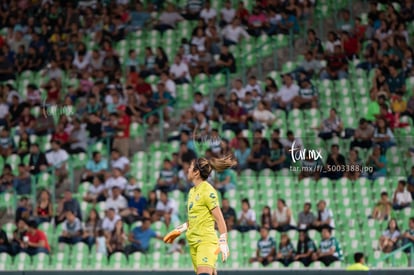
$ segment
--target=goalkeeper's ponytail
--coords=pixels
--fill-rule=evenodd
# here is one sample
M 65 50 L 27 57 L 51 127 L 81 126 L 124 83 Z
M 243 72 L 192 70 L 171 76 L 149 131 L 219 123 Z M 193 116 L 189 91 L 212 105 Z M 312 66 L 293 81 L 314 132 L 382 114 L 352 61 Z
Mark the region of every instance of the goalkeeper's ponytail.
M 233 167 L 237 165 L 237 162 L 230 153 L 220 158 L 212 158 L 209 160 L 205 158 L 200 158 L 195 160 L 194 165 L 194 169 L 195 171 L 199 171 L 201 179 L 205 180 L 209 177 L 210 173 L 214 170 L 218 172 L 222 172 L 229 168 Z

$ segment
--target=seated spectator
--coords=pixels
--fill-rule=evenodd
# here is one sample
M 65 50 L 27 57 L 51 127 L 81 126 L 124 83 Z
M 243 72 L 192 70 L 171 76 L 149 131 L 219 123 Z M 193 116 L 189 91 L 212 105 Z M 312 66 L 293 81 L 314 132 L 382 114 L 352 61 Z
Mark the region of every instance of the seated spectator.
M 339 79 L 343 79 L 347 77 L 348 73 L 347 74 L 348 68 L 348 62 L 345 55 L 343 53 L 340 45 L 336 45 L 333 54 L 330 55 L 326 57 L 327 65 L 324 71 L 322 71 L 320 77 L 322 80 L 327 79 L 334 80 Z
M 311 158 L 309 154 L 305 154 L 305 159 L 300 161 L 300 168 L 298 168 L 300 172 L 298 177 L 299 181 L 305 178 L 312 178 L 317 181 L 321 177 L 321 173 L 323 169 L 324 165 L 321 159 L 320 158 L 316 160 L 313 158 Z
M 297 20 L 296 15 L 289 13 L 286 9 L 281 11 L 281 20 L 278 26 L 278 31 L 283 34 L 298 33 L 299 31 L 299 24 Z
M 232 1 L 230 0 L 226 0 L 224 3 L 223 7 L 220 11 L 220 19 L 221 19 L 219 23 L 220 27 L 223 27 L 229 24 L 231 24 L 236 17 L 236 13 L 235 9 L 232 6 Z
M 237 231 L 238 229 L 241 233 L 246 232 L 250 230 L 254 230 L 257 228 L 256 221 L 256 215 L 253 209 L 250 208 L 250 204 L 248 199 L 246 198 L 242 200 L 242 209 L 239 214 L 237 221 Z
M 25 219 L 26 220 L 30 218 L 33 214 L 32 212 L 32 208 L 31 203 L 28 197 L 24 196 L 21 196 L 17 205 L 17 208 L 15 212 L 15 220 L 16 222 L 21 219 Z
M 320 200 L 317 205 L 318 208 L 317 217 L 313 225 L 316 230 L 320 231 L 324 228 L 327 228 L 334 229 L 335 225 L 332 211 L 326 207 L 326 201 L 322 200 Z
M 368 271 L 369 269 L 365 264 L 365 258 L 363 253 L 358 252 L 354 254 L 354 264 L 351 265 L 346 268 L 347 271 Z
M 158 19 L 158 21 L 154 28 L 162 33 L 167 30 L 170 29 L 174 29 L 176 26 L 176 24 L 184 19 L 175 9 L 174 5 L 171 3 L 167 3 L 167 7 L 166 8 L 161 14 Z
M 42 190 L 41 190 L 40 194 L 39 194 L 37 202 L 36 207 L 33 214 L 38 225 L 44 222 L 50 222 L 53 216 L 53 205 L 51 200 L 51 196 L 50 192 L 46 189 Z
M 339 145 L 334 143 L 331 147 L 331 152 L 328 156 L 326 163 L 324 172 L 322 176 L 334 180 L 341 179 L 339 178 L 343 177 L 344 173 L 341 168 L 342 167 L 346 165 L 346 161 L 344 156 L 339 152 Z
M 259 7 L 255 6 L 257 7 L 253 7 L 253 9 L 252 13 L 248 18 L 247 23 L 248 21 L 248 28 L 247 30 L 250 35 L 257 37 L 259 37 L 267 28 L 268 23 L 265 14 L 261 11 Z
M 116 222 L 122 219 L 121 218 L 118 214 L 117 214 L 115 209 L 111 208 L 105 211 L 105 216 L 102 222 L 102 228 L 105 232 L 106 237 L 110 232 L 111 232 L 114 230 Z
M 299 261 L 306 267 L 308 267 L 312 262 L 312 254 L 316 252 L 316 247 L 315 243 L 308 235 L 307 231 L 305 230 L 300 230 L 299 233 L 299 241 L 298 239 L 296 254 L 294 258 L 295 261 Z
M 282 199 L 278 199 L 277 202 L 277 206 L 275 210 L 273 211 L 272 222 L 272 228 L 275 229 L 280 232 L 285 232 L 294 229 L 292 218 L 291 210 L 286 206 L 286 202 Z
M 25 132 L 28 134 L 34 134 L 34 130 L 35 126 L 34 127 L 35 121 L 36 121 L 34 116 L 30 113 L 30 109 L 27 105 L 26 107 L 24 107 L 22 112 L 20 116 L 19 117 L 19 127 L 18 132 L 21 133 Z
M 396 220 L 395 219 L 391 219 L 388 223 L 387 229 L 382 233 L 382 235 L 379 240 L 379 244 L 381 251 L 385 253 L 389 253 L 396 249 L 398 247 L 397 243 L 400 236 L 400 231 Z
M 351 168 L 344 172 L 344 177 L 345 177 L 353 181 L 357 179 L 361 176 L 363 176 L 362 166 L 362 162 L 359 157 L 359 151 L 355 149 L 351 149 L 349 152 L 348 158 L 346 162 L 346 165 Z
M 399 72 L 395 65 L 391 64 L 388 68 L 389 72 L 389 74 L 386 78 L 387 87 L 388 87 L 390 95 L 391 94 L 395 94 L 399 92 L 404 94 L 406 91 L 405 79 L 404 74 L 403 72 Z
M 343 129 L 343 123 L 341 119 L 337 114 L 337 110 L 335 108 L 331 108 L 330 110 L 329 117 L 323 120 L 322 124 L 319 128 L 319 132 L 318 136 L 323 139 L 326 140 L 330 139 L 335 136 L 339 137 L 340 136 Z
M 150 244 L 150 239 L 155 238 L 163 241 L 163 237 L 158 234 L 151 229 L 151 220 L 148 218 L 144 218 L 140 227 L 135 227 L 128 236 L 128 240 L 131 244 L 125 247 L 125 251 L 127 255 L 129 255 L 135 252 L 140 252 L 144 253 L 148 251 Z
M 248 139 L 243 137 L 239 139 L 239 148 L 235 150 L 234 155 L 237 160 L 238 165 L 237 169 L 239 170 L 243 170 L 247 168 L 248 168 L 248 159 L 251 153 L 251 151 Z M 242 133 L 241 130 L 240 133 Z
M 343 31 L 341 34 L 341 41 L 342 47 L 346 56 L 349 60 L 353 60 L 353 59 L 358 57 L 358 54 L 360 50 L 360 44 L 357 38 L 349 33 L 348 31 Z
M 12 248 L 11 254 L 14 255 L 18 254 L 22 249 L 24 246 L 24 237 L 26 236 L 27 230 L 27 224 L 25 219 L 21 218 L 16 220 L 16 228 L 13 232 L 13 236 L 11 244 L 11 250 Z
M 58 178 L 60 182 L 61 181 L 66 177 L 68 172 L 67 169 L 66 165 L 68 160 L 69 160 L 69 156 L 67 152 L 65 150 L 61 149 L 61 143 L 58 141 L 52 141 L 51 144 L 52 150 L 48 153 L 46 154 L 46 158 L 49 166 L 53 166 L 55 170 L 55 174 Z
M 134 30 L 138 30 L 143 29 L 144 26 L 147 21 L 151 18 L 149 13 L 144 9 L 143 4 L 141 1 L 137 1 L 135 5 L 135 10 L 131 11 L 129 15 L 130 16 L 130 20 L 129 24 L 133 31 Z
M 107 197 L 111 196 L 113 187 L 117 187 L 121 190 L 121 194 L 124 191 L 127 184 L 127 180 L 126 179 L 122 174 L 121 170 L 118 168 L 114 168 L 112 172 L 112 176 L 108 178 L 107 179 L 105 182 L 105 197 Z
M 365 149 L 367 149 L 371 148 L 372 144 L 372 139 L 374 135 L 375 129 L 366 119 L 362 118 L 363 119 L 360 119 L 358 128 L 355 131 L 354 135 L 353 140 L 351 143 L 351 148 L 358 147 Z
M 174 62 L 175 63 L 171 65 L 169 72 L 170 72 L 171 78 L 177 84 L 189 83 L 191 82 L 191 78 L 188 65 L 185 63 L 179 55 L 178 54 L 175 58 Z
M 260 232 L 260 236 L 262 237 L 258 240 L 257 244 L 256 255 L 257 256 L 250 258 L 249 263 L 258 262 L 262 264 L 263 266 L 267 266 L 268 265 L 275 260 L 276 252 L 276 243 L 273 239 L 273 238 L 269 236 L 269 229 L 266 227 L 261 227 Z
M 266 162 L 267 168 L 271 169 L 274 171 L 278 171 L 284 168 L 284 164 L 286 160 L 286 157 L 285 152 L 283 146 L 281 142 L 275 139 L 272 139 L 271 143 L 271 147 L 269 149 L 269 153 L 266 157 L 265 162 Z
M 130 168 L 130 162 L 128 158 L 120 153 L 120 151 L 116 149 L 113 149 L 111 152 L 111 156 L 110 167 L 113 168 L 119 168 L 122 174 L 125 174 L 129 172 Z
M 368 218 L 372 218 L 378 220 L 388 220 L 388 217 L 389 219 L 391 213 L 392 205 L 391 201 L 389 199 L 388 194 L 386 191 L 382 191 L 384 192 L 381 192 L 381 198 L 377 203 L 374 208 L 372 215 Z
M 261 227 L 266 227 L 264 228 L 270 229 L 272 224 L 272 217 L 271 210 L 269 206 L 264 206 L 263 210 L 262 208 L 261 221 Z
M 285 267 L 289 266 L 290 263 L 294 261 L 295 253 L 294 247 L 293 246 L 289 237 L 286 233 L 282 233 L 280 238 L 279 249 L 277 254 L 276 255 L 276 260 L 282 263 Z
M 25 132 L 24 132 L 22 133 L 21 133 L 19 141 L 17 145 L 17 154 L 21 157 L 19 158 L 24 159 L 29 153 L 30 148 L 31 144 L 29 135 Z
M 339 46 L 340 48 L 341 46 L 341 42 L 338 37 L 336 33 L 332 31 L 331 30 L 328 34 L 326 43 L 325 44 L 325 55 L 329 56 L 333 54 L 335 50 L 335 47 Z
M 95 238 L 98 232 L 98 231 L 102 230 L 102 221 L 99 215 L 99 214 L 95 208 L 92 208 L 90 211 L 85 223 L 84 224 L 82 234 L 82 241 L 85 243 L 90 247 L 92 247 L 96 242 L 96 238 Z
M 82 221 L 82 211 L 80 207 L 80 205 L 77 199 L 72 197 L 72 193 L 70 190 L 66 190 L 63 194 L 63 199 L 59 201 L 57 209 L 57 216 L 55 219 L 56 224 L 58 224 L 62 222 L 66 219 L 66 212 L 70 211 L 75 214 L 75 215 L 78 219 Z
M 283 77 L 283 84 L 276 95 L 277 104 L 278 108 L 288 111 L 292 109 L 294 100 L 296 96 L 298 96 L 300 87 L 294 83 L 292 75 L 286 73 Z
M 167 192 L 175 190 L 177 187 L 178 181 L 177 172 L 173 169 L 171 161 L 169 159 L 165 159 L 164 161 L 162 170 L 160 172 L 159 177 L 156 184 L 155 189 L 163 191 L 163 192 Z
M 386 167 L 387 161 L 385 156 L 384 153 L 379 145 L 375 145 L 373 149 L 372 153 L 368 158 L 367 163 L 366 161 L 366 166 L 370 168 L 368 175 L 369 180 L 374 180 L 380 177 L 385 177 L 387 172 Z
M 141 194 L 141 190 L 140 188 L 136 188 L 133 192 L 133 196 L 129 198 L 128 203 L 128 207 L 120 213 L 126 223 L 130 225 L 131 224 L 136 221 L 142 219 L 143 216 L 147 206 L 147 202 L 146 198 L 142 197 Z
M 188 142 L 181 142 L 178 157 L 179 164 L 186 163 L 184 162 L 191 163 L 195 158 L 196 160 L 197 156 L 194 150 L 190 149 L 188 146 Z
M 401 112 L 401 116 L 407 116 L 411 118 L 414 122 L 414 95 L 412 94 L 409 98 L 406 105 L 406 109 L 402 114 Z M 0 120 L 0 126 L 1 124 L 1 118 Z
M 236 62 L 235 58 L 231 52 L 229 52 L 229 50 L 228 46 L 223 45 L 221 48 L 220 54 L 218 59 L 215 64 L 215 66 L 211 69 L 211 73 L 217 73 L 224 69 L 228 69 L 231 73 L 235 73 L 236 71 Z
M 73 128 L 69 138 L 69 142 L 70 146 L 69 151 L 70 154 L 75 154 L 82 153 L 86 152 L 87 148 L 87 133 L 84 127 L 83 128 L 79 119 L 75 119 L 74 121 L 73 119 Z
M 293 108 L 298 109 L 310 109 L 308 108 L 316 109 L 318 104 L 318 93 L 315 86 L 313 86 L 310 80 L 305 78 L 306 79 L 301 80 L 300 83 L 300 88 L 298 92 L 298 95 L 294 98 L 293 103 Z
M 106 241 L 107 249 L 109 256 L 117 252 L 125 253 L 124 252 L 126 251 L 124 249 L 127 238 L 126 234 L 124 232 L 124 228 L 122 220 L 118 220 L 115 224 L 114 229 L 113 229 L 108 236 Z
M 306 202 L 304 205 L 304 207 L 303 211 L 299 213 L 298 218 L 298 229 L 301 230 L 306 230 L 311 229 L 315 221 L 316 220 L 314 215 L 311 211 L 311 204 L 310 202 Z
M 407 101 L 403 98 L 404 94 L 401 92 L 396 92 L 391 98 L 391 102 L 390 106 L 392 111 L 394 114 L 399 116 L 404 113 L 407 109 Z
M 296 80 L 297 79 L 299 79 L 299 74 L 302 73 L 304 74 L 306 79 L 311 79 L 315 76 L 318 76 L 321 69 L 321 65 L 319 61 L 314 58 L 314 53 L 310 50 L 304 54 L 304 59 L 300 64 L 294 71 Z
M 227 169 L 222 172 L 217 172 L 215 176 L 214 185 L 214 186 L 224 197 L 225 192 L 236 188 L 236 175 L 234 171 L 230 169 Z
M 60 236 L 59 237 L 59 243 L 63 243 L 72 245 L 82 241 L 82 224 L 80 220 L 75 216 L 73 212 L 67 210 L 66 215 L 66 219 L 63 223 L 62 228 L 62 232 Z
M 236 221 L 237 221 L 236 217 L 236 213 L 233 207 L 230 206 L 229 201 L 227 198 L 223 198 L 222 201 L 222 205 L 221 210 L 223 214 L 224 219 L 226 223 L 226 228 L 227 226 L 228 231 L 235 229 Z
M 261 129 L 266 128 L 271 126 L 276 119 L 276 116 L 266 108 L 266 105 L 264 101 L 262 101 L 257 104 L 257 107 L 253 110 L 252 115 L 254 125 L 253 128 L 256 129 Z
M 411 169 L 411 173 L 407 178 L 407 192 L 408 190 L 411 194 L 412 199 L 414 200 L 414 166 L 412 166 Z
M 379 118 L 378 120 L 377 118 L 376 126 L 374 134 L 373 139 L 374 144 L 381 146 L 381 149 L 385 151 L 389 148 L 396 145 L 394 136 L 391 130 L 386 123 L 385 119 L 381 118 Z
M 240 107 L 236 101 L 230 101 L 228 107 L 227 111 L 225 114 L 224 118 L 223 131 L 227 130 L 231 130 L 234 131 L 246 129 L 246 120 L 247 118 L 245 110 Z
M 98 202 L 105 201 L 105 187 L 100 177 L 96 176 L 94 176 L 92 182 L 92 183 L 89 187 L 87 193 L 83 198 L 83 200 L 87 202 L 94 203 Z
M 3 128 L 0 133 L 0 155 L 5 159 L 12 154 L 12 153 L 14 149 L 14 143 L 12 138 L 10 134 L 10 132 L 7 128 Z
M 414 242 L 414 217 L 411 217 L 409 220 L 409 229 L 408 229 L 401 235 L 402 241 L 402 246 L 404 246 L 411 243 L 413 246 Z M 410 248 L 408 248 L 404 250 L 406 253 L 410 253 Z
M 332 229 L 328 227 L 324 227 L 321 232 L 322 238 L 321 243 L 320 241 L 319 249 L 313 254 L 312 258 L 314 261 L 318 261 L 322 262 L 325 266 L 329 266 L 331 264 L 336 261 L 341 261 L 342 259 L 342 251 L 339 243 L 337 239 L 331 235 L 331 231 Z
M 240 19 L 242 24 L 245 25 L 249 24 L 248 23 L 249 16 L 249 12 L 247 8 L 245 6 L 244 1 L 240 1 L 238 4 L 238 7 L 236 11 L 236 18 L 238 18 Z
M 120 187 L 114 185 L 111 189 L 111 193 L 106 200 L 105 205 L 105 209 L 115 209 L 116 213 L 121 213 L 123 210 L 127 208 L 127 201 L 125 198 L 122 194 Z
M 247 159 L 247 167 L 255 171 L 259 171 L 263 168 L 266 155 L 266 154 L 262 148 L 261 144 L 259 141 L 255 141 L 251 150 L 250 153 L 249 157 Z
M 27 231 L 25 235 L 27 239 L 25 237 L 22 245 L 23 251 L 24 252 L 32 256 L 37 254 L 40 253 L 44 253 L 49 254 L 50 250 L 50 248 L 46 234 L 42 231 L 38 229 L 37 223 L 34 221 L 29 221 L 27 224 Z
M 157 203 L 155 209 L 155 215 L 152 216 L 155 221 L 158 220 L 164 221 L 166 223 L 167 227 L 171 224 L 175 227 L 179 221 L 179 215 L 178 211 L 177 202 L 171 198 L 168 197 L 168 193 L 164 192 L 161 192 L 159 201 Z
M 139 187 L 143 185 L 143 183 L 138 183 L 136 178 L 134 177 L 129 177 L 128 182 L 128 183 L 125 188 L 124 193 L 125 197 L 128 199 L 132 198 L 134 195 L 135 190 L 141 188 Z
M 224 45 L 229 46 L 238 44 L 243 38 L 248 39 L 250 35 L 246 32 L 244 28 L 240 26 L 240 19 L 236 17 L 232 20 L 231 24 L 229 24 L 222 30 L 223 40 Z
M 407 191 L 406 187 L 407 183 L 405 180 L 399 180 L 398 182 L 398 186 L 395 191 L 393 197 L 393 204 L 392 206 L 394 210 L 401 210 L 403 209 L 411 206 L 412 200 L 411 194 Z
M 11 246 L 8 237 L 6 233 L 3 229 L 0 229 L 0 253 L 11 253 Z
M 26 195 L 31 194 L 31 185 L 32 185 L 31 181 L 31 177 L 29 173 L 27 172 L 26 167 L 24 164 L 19 164 L 18 169 L 18 175 L 14 178 L 13 183 L 14 190 L 16 191 L 17 195 Z

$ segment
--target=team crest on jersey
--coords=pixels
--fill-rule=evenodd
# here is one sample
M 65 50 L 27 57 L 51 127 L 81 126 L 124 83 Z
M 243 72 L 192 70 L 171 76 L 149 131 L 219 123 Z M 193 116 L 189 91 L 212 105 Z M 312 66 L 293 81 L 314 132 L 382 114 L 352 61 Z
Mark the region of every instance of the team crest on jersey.
M 198 193 L 195 198 L 195 201 L 199 201 L 200 197 Z
M 192 201 L 189 205 L 189 210 L 191 210 L 193 206 L 193 202 Z
M 210 193 L 210 198 L 215 199 L 216 197 L 217 196 L 213 193 Z
M 209 262 L 208 261 L 208 258 L 206 257 L 205 257 L 201 260 L 205 263 Z

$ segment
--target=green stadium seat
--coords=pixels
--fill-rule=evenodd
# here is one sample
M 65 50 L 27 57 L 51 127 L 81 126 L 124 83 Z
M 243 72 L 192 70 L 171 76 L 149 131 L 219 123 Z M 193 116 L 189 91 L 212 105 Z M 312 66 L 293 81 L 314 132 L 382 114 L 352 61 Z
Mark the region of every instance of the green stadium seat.
M 0 270 L 12 270 L 14 269 L 13 262 L 13 257 L 6 253 L 0 253 Z
M 303 269 L 304 267 L 303 263 L 299 261 L 295 261 L 289 265 L 289 268 L 294 269 Z
M 139 252 L 135 252 L 135 253 L 129 255 L 128 258 L 129 258 L 128 263 L 128 267 L 129 267 L 135 270 L 139 269 L 143 269 L 147 267 L 147 256 L 144 254 Z
M 108 267 L 111 269 L 117 270 L 125 268 L 128 266 L 128 260 L 124 253 L 117 252 L 117 253 L 112 254 L 109 259 Z
M 107 257 L 101 253 L 95 253 L 91 255 L 91 267 L 96 270 L 102 270 L 107 268 L 108 266 L 108 264 Z
M 33 268 L 35 268 L 37 270 L 48 270 L 50 266 L 50 257 L 48 254 L 44 253 L 40 253 L 33 256 L 32 257 L 32 262 Z
M 25 253 L 18 253 L 14 258 L 14 265 L 17 270 L 30 270 L 32 266 L 32 261 L 31 256 Z

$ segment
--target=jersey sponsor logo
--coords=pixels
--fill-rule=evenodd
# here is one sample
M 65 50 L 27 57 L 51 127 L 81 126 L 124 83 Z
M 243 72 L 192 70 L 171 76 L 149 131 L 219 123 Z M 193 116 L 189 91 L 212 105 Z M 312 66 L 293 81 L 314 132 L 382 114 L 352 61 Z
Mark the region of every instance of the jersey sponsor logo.
M 205 264 L 206 263 L 208 262 L 208 258 L 207 257 L 203 257 L 202 260 Z
M 209 197 L 213 199 L 217 198 L 215 197 L 217 196 L 213 193 L 210 193 L 210 196 Z

